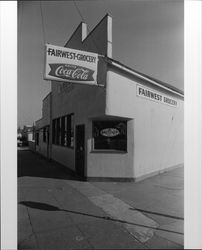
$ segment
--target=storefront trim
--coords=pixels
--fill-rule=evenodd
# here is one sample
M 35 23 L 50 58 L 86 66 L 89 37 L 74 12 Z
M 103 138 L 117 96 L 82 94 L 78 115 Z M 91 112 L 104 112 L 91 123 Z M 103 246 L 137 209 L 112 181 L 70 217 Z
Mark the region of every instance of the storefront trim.
M 93 150 L 89 152 L 91 153 L 103 153 L 106 154 L 104 153 L 117 154 L 127 154 L 128 152 L 127 151 L 117 150 L 98 150 L 93 149 Z
M 86 181 L 97 182 L 135 182 L 135 178 L 127 177 L 86 177 Z

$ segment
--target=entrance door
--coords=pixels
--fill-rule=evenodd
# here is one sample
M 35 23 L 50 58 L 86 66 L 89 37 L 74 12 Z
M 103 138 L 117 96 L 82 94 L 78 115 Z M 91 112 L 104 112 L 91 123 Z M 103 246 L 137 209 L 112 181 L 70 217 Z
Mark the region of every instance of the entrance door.
M 47 157 L 49 160 L 49 152 L 50 148 L 49 139 L 49 126 L 47 126 L 46 129 L 46 136 L 47 142 L 46 140 L 47 144 Z
M 77 125 L 76 128 L 76 152 L 75 157 L 76 157 L 75 161 L 76 165 L 76 172 L 79 176 L 84 177 L 85 159 L 85 125 Z

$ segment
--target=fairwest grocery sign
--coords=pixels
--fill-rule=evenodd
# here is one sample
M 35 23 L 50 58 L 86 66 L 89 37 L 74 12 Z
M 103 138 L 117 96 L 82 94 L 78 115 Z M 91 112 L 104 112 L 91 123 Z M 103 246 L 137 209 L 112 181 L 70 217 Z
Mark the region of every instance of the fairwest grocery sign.
M 45 72 L 44 79 L 49 80 L 53 80 L 65 82 L 91 84 L 97 84 L 97 75 L 98 55 L 94 53 L 83 51 L 62 47 L 54 46 L 55 45 L 46 44 Z
M 154 101 L 160 103 L 168 105 L 173 107 L 177 107 L 178 104 L 176 100 L 166 95 L 164 95 L 158 92 L 145 87 L 140 85 L 137 85 L 137 96 L 144 98 L 148 100 Z

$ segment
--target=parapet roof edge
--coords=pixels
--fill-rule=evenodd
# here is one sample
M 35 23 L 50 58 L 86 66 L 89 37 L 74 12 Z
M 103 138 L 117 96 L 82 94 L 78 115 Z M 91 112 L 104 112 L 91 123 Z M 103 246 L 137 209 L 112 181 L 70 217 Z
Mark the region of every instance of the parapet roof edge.
M 88 32 L 84 40 L 80 42 L 82 42 L 83 43 L 86 39 L 90 37 L 90 36 L 94 31 L 107 16 L 113 17 L 108 13 L 106 14 L 105 15 L 94 27 L 90 32 L 89 30 L 89 34 Z M 82 23 L 87 25 L 88 24 L 82 21 L 81 23 L 80 21 L 80 23 L 72 34 L 68 40 L 65 44 L 64 46 L 65 48 L 67 44 L 71 39 L 74 35 L 78 29 L 82 24 Z
M 73 32 L 69 39 L 68 40 L 65 44 L 64 47 L 66 47 L 67 43 L 71 40 L 74 35 L 80 27 L 82 24 L 86 24 L 87 25 L 85 22 L 81 21 L 77 27 Z
M 44 118 L 43 117 L 39 118 L 39 119 L 35 121 L 35 125 L 36 123 L 37 122 L 38 122 Z
M 89 32 L 85 38 L 82 42 L 83 44 L 84 42 L 84 41 L 88 39 L 93 33 L 96 29 L 108 15 L 109 16 L 111 17 L 111 15 L 107 13 L 93 28 L 90 32 L 89 30 Z
M 154 78 L 143 73 L 137 71 L 123 64 L 118 61 L 108 57 L 105 58 L 107 58 L 107 62 L 116 67 L 117 66 L 119 65 L 123 71 L 127 72 L 128 73 L 134 74 L 138 77 L 142 77 L 151 82 L 154 84 L 155 83 L 159 85 L 162 87 L 174 92 L 182 97 L 184 97 L 184 92 L 181 90 L 169 84 Z M 132 72 L 129 72 L 130 71 Z

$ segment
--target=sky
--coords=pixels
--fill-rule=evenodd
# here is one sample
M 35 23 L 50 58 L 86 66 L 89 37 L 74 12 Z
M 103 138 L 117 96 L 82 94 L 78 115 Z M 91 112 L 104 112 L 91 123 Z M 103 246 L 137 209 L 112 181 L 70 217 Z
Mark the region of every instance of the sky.
M 74 1 L 22 1 L 18 2 L 18 126 L 22 126 L 28 124 L 32 125 L 37 120 L 41 118 L 42 112 L 42 100 L 50 91 L 50 81 L 43 80 L 44 64 L 44 46 L 46 42 L 54 45 L 63 46 L 70 37 L 81 21 L 85 21 L 90 32 L 102 18 L 108 13 L 112 16 L 112 58 L 122 63 L 129 67 L 165 82 L 178 88 L 184 91 L 184 73 L 183 69 L 184 61 L 184 11 L 183 7 L 184 3 L 182 0 L 91 0 L 76 0 Z

